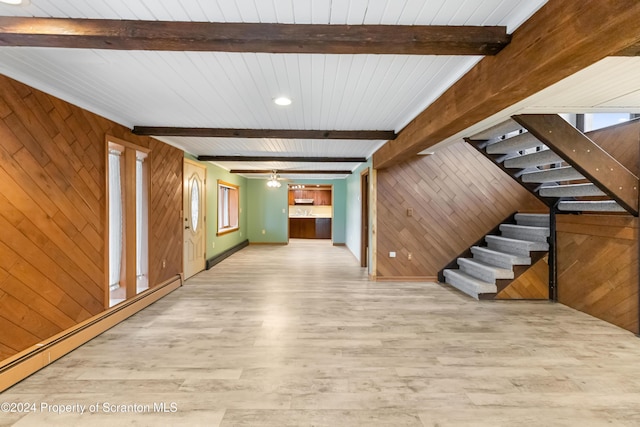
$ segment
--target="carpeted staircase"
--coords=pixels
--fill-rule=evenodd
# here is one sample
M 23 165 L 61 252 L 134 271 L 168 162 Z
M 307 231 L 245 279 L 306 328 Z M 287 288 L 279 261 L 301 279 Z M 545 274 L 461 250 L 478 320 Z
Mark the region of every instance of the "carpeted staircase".
M 546 254 L 549 249 L 548 239 L 550 234 L 548 214 L 525 214 L 521 213 L 515 215 L 516 224 L 501 224 L 499 228 L 502 235 L 485 235 L 486 246 L 475 246 L 471 248 L 472 258 L 457 258 L 458 269 L 445 269 L 443 273 L 446 283 L 477 299 L 491 299 L 527 269 L 521 266 L 530 266 Z
M 605 193 L 573 167 L 565 163 L 561 157 L 551 150 L 514 120 L 509 120 L 501 124 L 465 139 L 473 146 L 496 163 L 506 172 L 551 206 L 554 200 L 560 199 L 557 207 L 559 211 L 574 212 L 594 211 L 599 212 L 625 212 L 624 208 L 615 201 L 607 197 Z
M 502 224 L 499 228 L 501 235 L 485 235 L 486 246 L 475 246 L 470 249 L 471 258 L 463 257 L 457 259 L 458 269 L 445 268 L 438 277 L 442 280 L 477 299 L 501 298 L 500 292 L 509 293 L 513 287 L 505 288 L 548 252 L 556 239 L 549 232 L 555 228 L 555 214 L 585 212 L 612 213 L 626 212 L 638 217 L 638 178 L 608 153 L 603 150 L 586 135 L 555 114 L 522 114 L 464 139 L 549 207 L 552 215 L 528 214 L 516 214 L 516 224 Z M 549 262 L 549 299 L 557 298 L 555 252 L 552 247 Z

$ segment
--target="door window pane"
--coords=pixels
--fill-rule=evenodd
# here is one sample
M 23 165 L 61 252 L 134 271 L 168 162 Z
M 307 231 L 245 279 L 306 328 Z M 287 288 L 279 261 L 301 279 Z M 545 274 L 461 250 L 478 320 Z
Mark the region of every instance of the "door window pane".
M 200 202 L 199 197 L 200 193 L 198 179 L 195 177 L 192 178 L 191 193 L 191 227 L 194 233 L 197 232 L 199 225 L 199 210 Z

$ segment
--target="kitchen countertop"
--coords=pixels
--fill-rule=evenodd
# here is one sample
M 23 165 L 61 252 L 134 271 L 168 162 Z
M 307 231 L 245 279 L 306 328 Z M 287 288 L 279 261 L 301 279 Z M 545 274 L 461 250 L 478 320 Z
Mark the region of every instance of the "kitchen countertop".
M 289 215 L 289 218 L 307 218 L 311 219 L 322 218 L 332 218 L 331 214 L 314 214 L 310 215 Z

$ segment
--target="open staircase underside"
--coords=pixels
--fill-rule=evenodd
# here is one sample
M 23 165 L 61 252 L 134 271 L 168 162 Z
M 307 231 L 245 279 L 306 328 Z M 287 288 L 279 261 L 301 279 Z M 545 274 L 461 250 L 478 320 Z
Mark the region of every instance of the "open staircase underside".
M 538 115 L 525 116 L 515 116 L 519 121 L 511 119 L 465 140 L 473 146 L 549 206 L 553 206 L 557 201 L 557 210 L 567 212 L 629 212 L 637 216 L 637 203 L 626 204 L 601 182 L 588 176 L 583 169 L 566 161 L 567 153 L 588 156 L 587 160 L 601 161 L 602 167 L 592 166 L 593 174 L 602 174 L 605 168 L 622 172 L 630 173 L 587 138 L 557 115 L 539 115 L 543 118 L 549 120 L 549 125 L 559 126 L 559 130 L 529 131 L 520 122 L 539 124 Z M 558 134 L 566 132 L 562 137 L 572 141 L 565 147 L 553 149 L 540 140 L 555 137 L 554 131 Z M 632 176 L 627 187 L 637 195 L 637 177 Z M 614 178 L 612 187 L 614 191 L 618 191 L 618 184 Z
M 471 250 L 472 258 L 457 258 L 458 269 L 444 269 L 443 274 L 446 283 L 477 299 L 493 299 L 496 295 L 547 253 L 549 249 L 548 239 L 550 232 L 548 214 L 515 214 L 516 224 L 501 224 L 499 228 L 501 235 L 486 235 L 484 241 L 487 246 L 473 246 Z

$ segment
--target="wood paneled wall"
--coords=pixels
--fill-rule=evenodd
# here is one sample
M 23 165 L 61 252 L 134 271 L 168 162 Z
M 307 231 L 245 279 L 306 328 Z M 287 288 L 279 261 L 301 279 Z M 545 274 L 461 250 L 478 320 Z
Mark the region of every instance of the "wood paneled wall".
M 630 216 L 580 215 L 558 215 L 557 221 L 558 275 L 558 298 L 559 302 L 638 334 L 638 219 Z
M 549 275 L 548 256 L 545 256 L 528 269 L 505 288 L 496 295 L 496 299 L 502 300 L 527 299 L 549 300 Z
M 617 160 L 633 173 L 637 176 L 640 176 L 640 118 L 632 121 L 590 132 L 585 134 L 604 150 Z
M 105 135 L 111 135 L 152 149 L 151 198 L 150 220 L 152 237 L 150 259 L 153 284 L 181 272 L 181 241 L 180 202 L 173 206 L 181 193 L 182 177 L 181 173 L 182 153 L 148 137 L 135 137 L 124 127 L 8 78 L 0 75 L 0 231 L 0 360 L 54 335 L 104 310 L 105 304 L 104 262 L 105 219 Z M 164 258 L 167 267 L 160 272 L 154 271 Z
M 151 138 L 150 143 L 150 174 L 151 178 L 149 236 L 150 243 L 149 252 L 149 278 L 151 287 L 164 282 L 183 270 L 182 264 L 183 260 L 182 247 L 183 243 L 182 196 L 182 177 L 184 153 L 180 150 Z
M 544 205 L 496 166 L 465 143 L 461 142 L 439 150 L 433 154 L 378 171 L 377 202 L 377 278 L 422 278 L 435 281 L 439 270 L 507 217 L 514 212 L 549 212 Z M 396 258 L 389 258 L 390 251 L 398 253 Z M 413 216 L 408 216 L 409 208 L 413 209 Z M 407 259 L 410 252 L 413 259 Z

